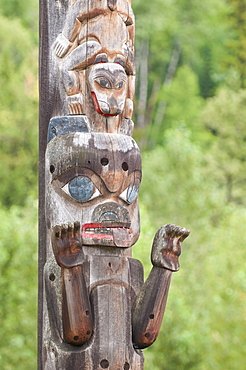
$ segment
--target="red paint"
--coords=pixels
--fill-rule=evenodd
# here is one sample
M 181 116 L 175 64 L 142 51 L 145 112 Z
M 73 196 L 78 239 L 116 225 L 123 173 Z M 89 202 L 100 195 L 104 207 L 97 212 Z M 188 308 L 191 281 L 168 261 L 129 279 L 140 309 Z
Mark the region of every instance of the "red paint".
M 124 228 L 120 226 L 115 226 L 113 227 L 105 225 L 107 224 L 95 223 L 88 223 L 83 225 L 82 226 L 81 230 L 82 234 L 82 238 L 89 239 L 97 239 L 101 240 L 102 239 L 114 240 L 114 236 L 113 235 L 105 234 L 98 234 L 90 232 L 86 232 L 86 229 L 91 228 L 97 229 L 100 228 L 104 229 L 107 228 L 112 230 L 113 229 Z M 130 234 L 130 229 L 126 228 L 124 229 L 127 229 Z
M 103 112 L 100 108 L 95 92 L 92 91 L 91 94 L 93 101 L 95 107 L 97 112 L 102 115 L 106 117 L 116 116 L 119 114 L 107 114 Z

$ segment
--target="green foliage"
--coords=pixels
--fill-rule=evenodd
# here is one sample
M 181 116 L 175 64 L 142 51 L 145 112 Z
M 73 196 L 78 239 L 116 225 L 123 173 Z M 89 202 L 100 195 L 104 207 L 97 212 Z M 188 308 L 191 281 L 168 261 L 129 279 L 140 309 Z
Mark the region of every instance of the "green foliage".
M 211 132 L 213 136 L 207 155 L 207 159 L 209 163 L 210 176 L 214 176 L 221 185 L 225 190 L 228 201 L 235 201 L 245 204 L 245 183 L 246 177 L 245 173 L 246 153 L 246 90 L 241 90 L 237 92 L 223 88 L 218 93 L 218 95 L 208 101 L 201 116 L 201 121 L 205 128 Z
M 199 93 L 199 87 L 197 75 L 186 65 L 179 67 L 171 85 L 163 85 L 159 95 L 159 106 L 165 105 L 165 109 L 163 113 L 163 121 L 161 122 L 161 117 L 158 118 L 158 109 L 156 113 L 156 118 L 152 126 L 151 131 L 150 144 L 152 139 L 154 139 L 155 144 L 161 144 L 163 141 L 163 136 L 162 132 L 176 124 L 182 122 L 189 126 L 192 130 L 192 134 L 195 136 L 199 135 L 200 128 L 196 123 L 202 107 L 204 103 Z
M 208 177 L 205 170 L 202 150 L 191 142 L 190 136 L 185 127 L 178 127 L 167 131 L 164 138 L 164 147 L 157 147 L 153 151 L 144 154 L 144 176 L 140 194 L 142 217 L 141 237 L 134 249 L 134 257 L 142 260 L 148 272 L 150 268 L 149 258 L 154 232 L 164 223 L 176 223 L 191 229 L 191 234 L 183 244 L 181 259 L 181 270 L 174 274 L 162 329 L 155 344 L 145 351 L 146 363 L 145 370 L 184 369 L 190 370 L 225 369 L 232 370 L 236 368 L 243 370 L 246 352 L 244 346 L 239 344 L 245 341 L 246 322 L 245 317 L 246 289 L 244 261 L 246 257 L 245 243 L 246 237 L 242 230 L 246 217 L 246 210 L 227 204 L 218 186 L 212 177 Z
M 0 152 L 1 156 L 0 169 L 0 197 L 2 204 L 9 206 L 12 204 L 18 204 L 23 205 L 28 194 L 36 194 L 37 168 L 37 48 L 32 41 L 29 32 L 23 27 L 18 19 L 11 20 L 0 15 L 0 84 L 5 89 L 0 89 Z
M 29 199 L 25 208 L 12 207 L 8 210 L 1 208 L 0 213 L 1 222 L 0 225 L 0 252 L 1 256 L 0 263 L 0 323 L 0 368 L 3 370 L 11 370 L 17 368 L 21 370 L 32 369 L 36 369 L 36 353 L 37 321 L 36 317 L 37 303 L 37 224 L 36 220 L 37 216 L 37 202 Z
M 136 16 L 136 49 L 138 50 L 139 45 L 143 39 L 149 42 L 150 46 L 150 53 L 148 61 L 149 67 L 149 97 L 152 94 L 156 81 L 163 83 L 171 60 L 171 56 L 174 48 L 178 45 L 181 50 L 179 65 L 189 65 L 197 75 L 202 89 L 201 94 L 204 97 L 214 94 L 216 86 L 223 81 L 226 81 L 228 72 L 225 68 L 227 56 L 227 50 L 225 45 L 233 36 L 233 31 L 230 26 L 229 22 L 225 22 L 230 10 L 224 0 L 215 1 L 209 0 L 201 2 L 187 0 L 177 1 L 164 0 L 164 1 L 157 0 L 150 2 L 144 2 L 141 0 L 134 0 L 133 5 Z M 204 79 L 209 76 L 209 84 Z
M 246 87 L 246 7 L 245 0 L 229 0 L 230 8 L 230 13 L 229 20 L 232 27 L 233 33 L 233 37 L 229 40 L 228 44 L 228 48 L 230 53 L 230 58 L 228 58 L 228 64 L 232 66 L 236 67 L 239 72 L 240 76 L 241 87 L 244 88 Z
M 204 164 L 203 156 L 199 147 L 191 142 L 190 135 L 190 131 L 183 125 L 178 125 L 177 127 L 166 131 L 163 141 L 164 146 L 159 146 L 143 155 L 143 179 L 141 187 L 140 199 L 146 206 L 151 214 L 151 218 L 155 224 L 162 224 L 163 217 L 169 222 L 180 224 L 185 224 L 188 229 L 195 218 L 197 222 L 203 222 L 208 219 L 216 223 L 218 217 L 215 217 L 217 206 L 217 200 L 220 195 L 216 189 L 201 170 Z M 158 208 L 152 206 L 158 204 Z
M 6 1 L 4 0 L 0 0 L 0 12 L 11 20 L 14 18 L 18 18 L 21 23 L 28 28 L 33 32 L 29 32 L 29 37 L 32 37 L 37 43 L 37 37 L 38 15 L 38 1 L 34 0 L 24 0 L 26 1 L 18 0 L 12 0 Z
M 191 235 L 184 243 L 181 258 L 181 270 L 173 276 L 163 327 L 155 344 L 145 351 L 146 370 L 178 369 L 182 370 L 233 369 L 243 370 L 245 366 L 245 341 L 246 325 L 245 314 L 246 294 L 245 251 L 246 238 L 242 228 L 246 221 L 245 202 L 245 99 L 245 82 L 245 0 L 203 0 L 156 0 L 150 1 L 134 0 L 133 5 L 136 18 L 136 50 L 140 56 L 137 71 L 138 77 L 142 62 L 141 47 L 146 44 L 150 45 L 147 60 L 149 72 L 145 82 L 147 93 L 145 127 L 134 132 L 143 147 L 153 149 L 143 151 L 143 179 L 140 196 L 142 226 L 140 240 L 133 248 L 134 256 L 143 261 L 146 277 L 151 269 L 150 257 L 151 242 L 157 229 L 164 223 L 176 223 L 191 229 Z M 34 0 L 0 0 L 0 156 L 0 199 L 3 207 L 0 211 L 1 222 L 0 229 L 1 268 L 0 281 L 0 369 L 36 369 L 37 241 L 36 202 L 31 201 L 29 196 L 36 197 L 37 163 L 37 47 L 38 2 Z M 140 81 L 137 81 L 136 104 L 140 96 Z M 176 65 L 171 59 L 178 49 Z M 158 114 L 160 104 L 164 104 L 165 110 Z

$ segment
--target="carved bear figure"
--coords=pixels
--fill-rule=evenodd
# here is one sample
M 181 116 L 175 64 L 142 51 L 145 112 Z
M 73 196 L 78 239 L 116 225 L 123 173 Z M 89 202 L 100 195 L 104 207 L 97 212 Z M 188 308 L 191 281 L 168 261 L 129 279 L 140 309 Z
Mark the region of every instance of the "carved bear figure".
M 134 25 L 134 17 L 129 1 L 92 1 L 86 6 L 85 1 L 76 0 L 70 7 L 62 33 L 58 35 L 53 47 L 58 59 L 62 82 L 66 92 L 69 111 L 70 114 L 86 114 L 92 124 L 96 122 L 93 131 L 118 132 L 123 120 L 127 120 L 123 124 L 130 124 L 129 135 L 133 128 L 132 117 L 135 76 L 133 57 Z M 100 70 L 104 79 L 107 83 L 103 85 L 99 83 L 98 90 L 91 92 L 93 76 Z M 104 96 L 102 110 L 96 93 L 100 91 Z M 101 67 L 92 66 L 101 63 Z M 120 82 L 117 74 L 121 75 Z M 100 126 L 100 121 L 105 123 Z
M 111 370 L 129 369 L 138 370 L 143 369 L 143 356 L 140 350 L 152 344 L 158 335 L 165 307 L 172 272 L 179 269 L 178 260 L 181 242 L 190 234 L 187 230 L 174 225 L 163 226 L 157 233 L 152 248 L 152 258 L 153 268 L 146 282 L 143 281 L 143 268 L 141 263 L 131 257 L 131 248 L 138 239 L 140 229 L 138 203 L 138 195 L 141 179 L 141 156 L 136 143 L 131 137 L 120 134 L 71 132 L 55 136 L 48 144 L 46 154 L 46 220 L 49 233 L 47 244 L 47 261 L 45 267 L 46 303 L 44 311 L 49 317 L 45 322 L 44 332 L 51 333 L 44 336 L 50 339 L 44 346 L 45 369 L 69 369 L 71 365 L 71 354 L 74 367 L 85 370 L 107 368 Z

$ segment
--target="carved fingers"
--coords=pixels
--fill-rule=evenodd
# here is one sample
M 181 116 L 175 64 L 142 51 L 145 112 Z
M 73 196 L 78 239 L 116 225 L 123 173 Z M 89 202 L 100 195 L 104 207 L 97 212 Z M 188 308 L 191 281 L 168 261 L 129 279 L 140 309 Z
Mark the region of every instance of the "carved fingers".
M 67 100 L 69 109 L 69 113 L 73 115 L 82 115 L 83 113 L 83 100 L 82 95 L 80 92 L 79 94 L 75 94 L 67 97 Z
M 58 264 L 62 267 L 69 268 L 82 264 L 84 260 L 84 257 L 82 249 L 80 227 L 80 222 L 75 222 L 73 223 L 69 223 L 62 225 L 57 225 L 52 229 L 51 236 L 52 246 L 54 254 Z
M 190 231 L 177 225 L 168 224 L 161 227 L 157 232 L 153 241 L 151 258 L 153 266 L 162 267 L 168 269 L 172 271 L 176 271 L 180 268 L 178 258 L 181 253 L 181 244 L 186 237 L 190 234 Z
M 57 38 L 54 44 L 54 51 L 56 55 L 60 58 L 64 57 L 66 54 L 70 49 L 72 45 L 72 43 L 61 33 L 60 33 Z

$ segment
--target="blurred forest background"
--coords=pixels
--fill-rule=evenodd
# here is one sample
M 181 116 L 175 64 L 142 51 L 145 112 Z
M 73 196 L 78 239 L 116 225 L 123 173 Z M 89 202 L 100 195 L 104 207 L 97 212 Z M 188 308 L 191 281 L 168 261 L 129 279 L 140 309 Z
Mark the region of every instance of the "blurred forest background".
M 184 242 L 181 259 L 181 270 L 173 275 L 170 293 L 161 333 L 153 346 L 145 351 L 145 370 L 244 370 L 246 354 L 246 208 L 246 144 L 246 0 L 132 0 L 136 19 L 136 66 L 137 78 L 135 104 L 135 138 L 141 148 L 143 159 L 143 179 L 140 195 L 141 221 L 141 238 L 134 248 L 134 256 L 143 262 L 147 274 L 151 267 L 149 258 L 152 240 L 157 229 L 164 223 L 176 223 L 191 230 L 191 236 Z M 4 370 L 23 370 L 36 369 L 37 303 L 37 238 L 38 84 L 37 80 L 38 40 L 38 0 L 0 0 L 0 206 L 0 368 Z

